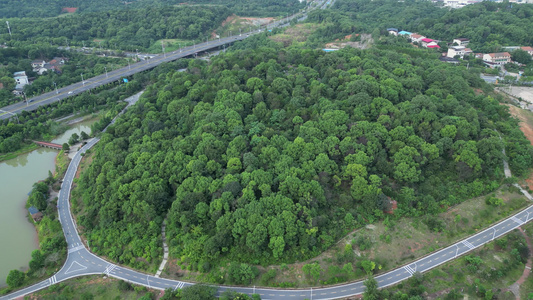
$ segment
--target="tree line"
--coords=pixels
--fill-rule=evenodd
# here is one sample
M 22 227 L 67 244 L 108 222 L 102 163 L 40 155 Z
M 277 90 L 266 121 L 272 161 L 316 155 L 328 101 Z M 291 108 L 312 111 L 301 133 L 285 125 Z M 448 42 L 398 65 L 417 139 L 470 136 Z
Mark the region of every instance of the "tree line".
M 113 11 L 112 10 L 122 10 L 137 9 L 141 8 L 170 7 L 176 5 L 180 5 L 185 6 L 189 4 L 198 8 L 196 4 L 216 5 L 229 8 L 233 12 L 243 16 L 273 16 L 284 15 L 305 6 L 305 4 L 297 0 L 249 0 L 244 2 L 236 0 L 195 0 L 184 3 L 180 0 L 135 0 L 126 2 L 121 0 L 94 0 L 90 1 L 76 0 L 65 0 L 61 1 L 47 0 L 26 0 L 24 5 L 19 5 L 20 3 L 15 0 L 5 0 L 0 3 L 0 15 L 5 18 L 43 18 L 56 17 L 65 12 L 63 9 L 67 7 L 77 8 L 76 13 Z
M 502 46 L 533 46 L 533 40 L 529 32 L 533 32 L 533 5 L 529 4 L 511 5 L 506 2 L 500 3 L 485 1 L 466 6 L 460 9 L 452 9 L 440 8 L 432 3 L 423 1 L 404 1 L 400 2 L 389 0 L 370 1 L 362 0 L 338 0 L 332 9 L 324 10 L 316 10 L 310 13 L 307 22 L 317 22 L 325 25 L 311 36 L 311 40 L 323 41 L 326 37 L 330 40 L 354 33 L 369 33 L 377 29 L 386 35 L 386 29 L 391 27 L 412 32 L 417 32 L 430 38 L 450 42 L 455 38 L 468 38 L 471 42 L 469 46 L 476 52 L 499 52 Z
M 209 7 L 199 6 L 185 6 L 183 7 L 172 7 L 148 8 L 121 10 L 112 10 L 104 12 L 94 12 L 75 14 L 60 18 L 38 19 L 32 18 L 14 19 L 10 20 L 12 36 L 6 31 L 0 33 L 0 42 L 15 41 L 25 41 L 49 43 L 56 45 L 69 46 L 95 45 L 109 48 L 133 51 L 146 49 L 158 39 L 183 39 L 192 40 L 209 35 L 211 31 L 220 25 L 230 14 L 230 10 L 224 7 L 216 6 Z M 93 39 L 102 39 L 101 43 L 94 42 Z

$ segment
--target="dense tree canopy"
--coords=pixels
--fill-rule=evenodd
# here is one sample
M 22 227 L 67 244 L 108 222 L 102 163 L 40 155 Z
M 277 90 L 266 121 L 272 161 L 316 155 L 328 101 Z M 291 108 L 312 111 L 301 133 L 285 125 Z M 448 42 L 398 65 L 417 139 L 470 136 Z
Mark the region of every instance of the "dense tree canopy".
M 332 10 L 316 10 L 309 14 L 308 22 L 319 22 L 327 25 L 315 33 L 310 40 L 319 40 L 332 37 L 337 38 L 355 32 L 369 33 L 378 28 L 385 33 L 385 28 L 392 27 L 412 32 L 416 32 L 434 39 L 450 42 L 455 38 L 468 38 L 471 42 L 469 47 L 478 52 L 499 52 L 502 45 L 513 46 L 519 45 L 528 46 L 533 45 L 533 40 L 530 32 L 533 32 L 533 4 L 508 5 L 509 3 L 497 3 L 489 1 L 484 1 L 457 9 L 438 8 L 433 3 L 426 1 L 414 1 L 410 0 L 401 2 L 389 0 L 370 1 L 366 0 L 338 0 Z
M 263 35 L 243 44 L 243 50 L 221 54 L 209 62 L 191 61 L 186 72 L 170 71 L 144 93 L 142 99 L 101 136 L 92 165 L 81 176 L 79 192 L 87 209 L 79 219 L 95 252 L 136 267 L 146 266 L 137 256 L 149 262 L 161 255 L 160 224 L 168 212 L 167 234 L 172 255 L 194 262 L 212 262 L 224 257 L 237 261 L 276 262 L 307 258 L 331 246 L 345 229 L 380 218 L 389 207 L 391 198 L 399 201 L 396 214 L 413 216 L 437 212 L 464 199 L 494 190 L 502 177 L 502 148 L 506 147 L 513 171 L 520 176 L 532 163 L 532 149 L 505 107 L 490 97 L 474 93 L 471 87 L 484 87 L 476 71 L 444 64 L 416 49 L 406 54 L 391 51 L 346 49 L 327 54 L 320 51 L 258 47 L 247 49 L 246 45 L 256 45 Z
M 17 0 L 5 0 L 0 2 L 0 16 L 7 18 L 20 17 L 30 17 L 34 18 L 53 17 L 57 16 L 63 12 L 65 7 L 77 8 L 77 12 L 97 12 L 121 9 L 125 10 L 146 7 L 166 7 L 186 4 L 181 0 L 134 0 L 130 1 L 114 0 L 93 0 L 89 1 L 81 0 L 26 0 L 22 6 Z M 244 16 L 276 16 L 291 12 L 306 5 L 296 0 L 249 0 L 245 1 L 235 0 L 193 0 L 186 2 L 193 5 L 200 4 L 207 4 L 230 8 L 234 12 Z
M 182 7 L 147 8 L 132 10 L 114 10 L 106 12 L 76 14 L 60 18 L 40 19 L 33 19 L 27 18 L 10 20 L 13 37 L 6 32 L 1 32 L 0 41 L 27 41 L 52 43 L 58 45 L 77 45 L 82 46 L 84 41 L 87 45 L 95 39 L 102 39 L 104 47 L 135 51 L 136 49 L 143 50 L 147 48 L 155 41 L 161 39 L 194 39 L 208 35 L 214 29 L 220 25 L 224 19 L 230 15 L 230 11 L 224 7 L 215 6 L 211 7 L 193 6 L 186 6 Z

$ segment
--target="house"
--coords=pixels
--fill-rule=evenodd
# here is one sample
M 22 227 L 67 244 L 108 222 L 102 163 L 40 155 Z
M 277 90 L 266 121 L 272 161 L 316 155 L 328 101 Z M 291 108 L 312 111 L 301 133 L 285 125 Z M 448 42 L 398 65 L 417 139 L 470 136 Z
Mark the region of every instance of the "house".
M 406 31 L 401 31 L 397 33 L 399 34 L 397 35 L 401 35 L 405 36 L 410 37 L 410 35 L 413 33 Z
M 521 50 L 528 52 L 528 55 L 529 53 L 532 57 L 533 55 L 533 48 L 528 46 L 526 47 L 520 47 Z
M 464 46 L 466 47 L 469 43 L 469 39 L 465 38 L 458 38 L 454 39 L 452 43 L 457 44 L 459 46 Z
M 464 57 L 466 48 L 463 46 L 453 46 L 449 48 L 446 56 L 450 58 L 454 58 L 457 56 L 458 56 L 462 59 Z
M 18 91 L 22 91 L 24 86 L 28 84 L 29 84 L 28 78 L 26 75 L 25 71 L 14 72 L 14 78 L 16 82 L 15 90 Z
M 36 207 L 32 206 L 28 209 L 31 216 L 34 221 L 34 222 L 38 222 L 42 219 L 43 215 Z
M 410 37 L 413 43 L 414 42 L 419 42 L 426 37 L 416 33 L 412 33 L 410 36 Z
M 430 42 L 432 43 L 428 43 L 426 46 L 427 48 L 440 49 L 440 46 L 435 42 Z
M 31 62 L 31 66 L 32 66 L 34 72 L 36 72 L 38 69 L 43 67 L 46 63 L 44 60 L 35 60 Z
M 54 57 L 51 61 L 47 62 L 43 61 L 41 65 L 40 60 L 38 64 L 36 61 L 32 62 L 33 71 L 39 73 L 37 74 L 41 75 L 45 72 L 49 71 L 53 71 L 57 73 L 61 73 L 61 68 L 65 63 L 68 59 L 64 57 Z M 33 63 L 36 62 L 35 64 Z
M 496 64 L 501 65 L 511 62 L 511 55 L 507 52 L 501 52 L 497 53 L 488 53 L 483 55 L 483 59 L 484 61 Z
M 387 32 L 392 35 L 397 36 L 398 34 L 398 29 L 396 28 L 387 28 Z
M 436 43 L 436 41 L 432 39 L 428 38 L 424 38 L 420 40 L 421 43 L 423 47 L 427 47 L 429 43 L 434 43 L 433 45 L 437 44 Z

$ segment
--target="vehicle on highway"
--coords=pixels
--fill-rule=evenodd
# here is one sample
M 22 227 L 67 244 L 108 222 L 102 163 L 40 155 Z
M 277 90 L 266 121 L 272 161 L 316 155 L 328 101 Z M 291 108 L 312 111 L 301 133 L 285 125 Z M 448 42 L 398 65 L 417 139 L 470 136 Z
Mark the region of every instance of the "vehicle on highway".
M 68 93 L 69 95 L 73 93 L 74 92 L 70 91 Z

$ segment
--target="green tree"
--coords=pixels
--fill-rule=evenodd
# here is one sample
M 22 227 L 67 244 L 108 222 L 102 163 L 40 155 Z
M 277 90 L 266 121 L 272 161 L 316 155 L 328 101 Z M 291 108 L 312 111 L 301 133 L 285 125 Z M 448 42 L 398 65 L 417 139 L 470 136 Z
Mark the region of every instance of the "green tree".
M 518 50 L 514 50 L 511 54 L 511 60 L 522 64 L 529 64 L 532 60 L 531 55 L 527 52 L 521 49 L 516 49 Z
M 11 288 L 16 288 L 20 286 L 24 283 L 25 275 L 26 274 L 16 269 L 10 271 L 7 277 L 6 282 L 9 286 Z
M 302 271 L 303 271 L 305 275 L 313 279 L 316 283 L 320 277 L 320 275 L 322 271 L 321 265 L 315 262 L 316 263 L 308 264 L 307 264 L 302 267 Z
M 69 139 L 68 144 L 72 146 L 72 145 L 76 144 L 79 140 L 79 135 L 77 133 L 73 133 Z
M 194 285 L 188 286 L 181 289 L 178 298 L 185 300 L 185 299 L 189 300 L 211 300 L 215 299 L 216 289 L 215 287 L 210 286 L 202 284 L 196 284 Z
M 371 274 L 364 282 L 364 284 L 366 288 L 363 294 L 363 299 L 368 300 L 375 300 L 380 299 L 380 294 L 378 290 L 378 283 Z

